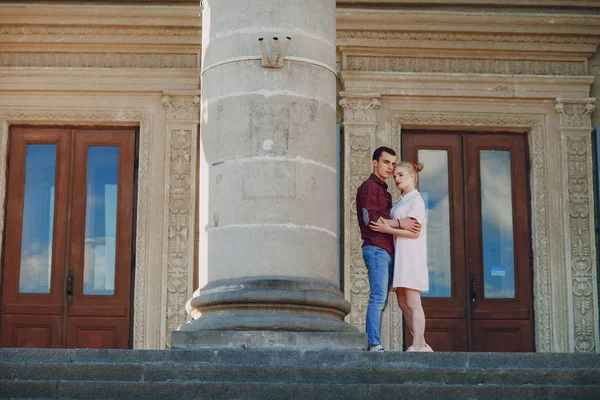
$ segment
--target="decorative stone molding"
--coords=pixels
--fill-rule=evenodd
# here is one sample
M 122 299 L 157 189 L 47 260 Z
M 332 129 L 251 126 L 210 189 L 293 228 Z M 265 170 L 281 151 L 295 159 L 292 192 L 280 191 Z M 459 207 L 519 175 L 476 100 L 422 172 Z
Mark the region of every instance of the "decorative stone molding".
M 425 32 L 405 31 L 383 30 L 344 30 L 337 31 L 337 39 L 366 39 L 389 40 L 408 40 L 438 42 L 447 41 L 468 42 L 511 43 L 544 44 L 575 44 L 592 45 L 597 44 L 598 39 L 593 37 L 581 36 L 537 35 L 527 35 L 523 34 L 511 35 L 476 33 L 446 32 Z
M 590 115 L 594 108 L 594 98 L 571 99 L 557 98 L 556 110 L 559 114 L 559 131 L 561 135 L 566 164 L 566 181 L 565 202 L 568 206 L 566 241 L 568 245 L 567 259 L 570 293 L 570 302 L 572 317 L 573 346 L 576 352 L 597 352 L 599 344 L 598 317 L 594 310 L 598 310 L 598 300 L 596 270 L 596 255 L 594 241 L 593 188 L 591 142 L 591 122 Z
M 152 121 L 150 114 L 141 110 L 91 108 L 73 109 L 38 108 L 6 108 L 0 108 L 0 175 L 6 177 L 8 129 L 10 123 L 31 123 L 68 124 L 89 122 L 96 123 L 134 123 L 139 124 L 139 156 L 137 202 L 135 238 L 136 245 L 135 264 L 133 322 L 133 344 L 135 348 L 146 348 L 146 318 L 147 295 L 146 284 L 148 273 L 148 231 L 150 156 Z M 0 185 L 0 204 L 4 204 L 6 193 L 6 181 L 2 178 Z M 4 228 L 4 213 L 1 213 L 0 230 Z
M 165 93 L 171 93 L 169 94 L 165 94 L 161 100 L 167 111 L 167 121 L 189 121 L 197 123 L 199 120 L 199 111 L 200 95 L 193 95 L 200 92 L 192 92 L 192 94 L 184 94 L 187 92 L 162 92 Z
M 63 36 L 116 36 L 163 37 L 186 37 L 197 38 L 201 33 L 200 28 L 177 28 L 155 27 L 134 27 L 122 28 L 109 25 L 92 27 L 86 26 L 41 26 L 32 25 L 28 26 L 4 26 L 0 27 L 0 37 L 5 36 L 48 36 L 52 37 Z
M 366 94 L 358 96 L 354 95 L 351 97 L 344 97 L 348 94 L 344 92 L 339 92 L 342 99 L 338 102 L 344 111 L 344 124 L 377 124 L 376 119 L 376 110 L 380 107 L 380 102 L 377 98 L 381 96 L 380 94 Z
M 1 52 L 0 57 L 0 67 L 54 67 L 77 68 L 151 68 L 170 69 L 174 68 L 187 69 L 199 69 L 199 59 L 197 54 L 147 53 L 120 53 L 110 52 L 94 53 L 86 52 L 82 53 L 46 52 Z
M 194 254 L 196 194 L 195 190 L 197 153 L 196 155 L 199 117 L 200 91 L 163 92 L 162 104 L 166 106 L 167 118 L 166 130 L 169 149 L 169 158 L 168 171 L 165 177 L 165 185 L 169 212 L 165 219 L 167 248 L 165 252 L 166 267 L 163 271 L 166 281 L 166 316 L 165 347 L 170 348 L 171 342 L 171 332 L 187 321 L 186 302 L 192 297 L 194 270 Z
M 371 172 L 370 166 L 375 143 L 375 132 L 377 124 L 377 110 L 380 105 L 379 94 L 368 94 L 347 96 L 346 92 L 339 92 L 342 97 L 339 103 L 343 110 L 345 145 L 345 164 L 346 176 L 344 177 L 345 187 L 344 191 L 345 195 L 344 208 L 346 232 L 346 239 L 344 243 L 344 251 L 346 258 L 344 273 L 346 285 L 345 292 L 345 297 L 351 304 L 351 311 L 345 320 L 356 327 L 362 332 L 365 332 L 365 319 L 370 291 L 369 287 L 367 270 L 362 257 L 361 244 L 361 237 L 356 218 L 356 208 L 355 195 L 359 185 L 368 178 Z
M 535 334 L 537 351 L 548 352 L 553 350 L 552 339 L 554 335 L 551 317 L 551 272 L 549 258 L 549 239 L 547 193 L 547 172 L 545 164 L 546 145 L 544 116 L 532 115 L 459 113 L 448 113 L 427 110 L 422 112 L 391 112 L 389 122 L 391 143 L 400 143 L 401 125 L 432 127 L 480 127 L 485 129 L 496 128 L 521 128 L 529 130 L 529 141 L 532 158 L 532 228 L 534 257 L 534 306 L 536 322 L 536 330 Z M 344 210 L 346 229 L 345 251 L 346 295 L 353 307 L 349 322 L 358 327 L 365 323 L 361 313 L 365 310 L 368 300 L 368 284 L 361 253 L 361 241 L 356 222 L 356 212 L 352 197 L 358 186 L 370 172 L 370 157 L 366 145 L 374 138 L 368 138 L 366 132 L 359 133 L 354 136 L 345 134 L 350 143 L 346 145 L 345 163 L 347 172 L 345 177 L 347 206 Z M 401 340 L 402 328 L 399 317 L 391 313 L 391 349 L 401 349 L 402 345 Z
M 593 103 L 596 100 L 592 98 L 580 99 L 571 99 L 557 98 L 557 103 L 555 108 L 558 113 L 560 118 L 559 125 L 561 129 L 568 128 L 584 128 L 584 130 L 591 130 L 591 114 L 595 107 Z
M 441 72 L 458 73 L 499 74 L 567 75 L 588 75 L 588 70 L 585 60 L 569 61 L 512 59 L 474 58 L 449 58 L 407 57 L 352 55 L 346 55 L 343 70 L 348 71 L 377 71 L 400 72 L 414 72 L 437 73 Z

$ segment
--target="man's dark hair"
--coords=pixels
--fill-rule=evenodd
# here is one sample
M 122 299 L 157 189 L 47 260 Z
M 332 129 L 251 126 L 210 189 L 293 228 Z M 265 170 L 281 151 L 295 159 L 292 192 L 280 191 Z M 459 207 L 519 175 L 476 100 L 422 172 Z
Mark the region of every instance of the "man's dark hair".
M 373 158 L 371 159 L 378 161 L 381 156 L 384 152 L 394 156 L 396 156 L 396 154 L 394 150 L 390 148 L 383 146 L 376 149 L 373 154 Z

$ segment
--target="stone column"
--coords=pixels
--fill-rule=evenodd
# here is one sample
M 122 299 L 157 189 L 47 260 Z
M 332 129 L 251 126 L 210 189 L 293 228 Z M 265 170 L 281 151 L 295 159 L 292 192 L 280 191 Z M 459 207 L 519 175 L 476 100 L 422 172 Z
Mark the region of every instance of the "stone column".
M 317 341 L 281 332 L 337 332 L 330 343 L 337 345 L 347 338 L 365 347 L 364 336 L 343 320 L 351 308 L 340 292 L 337 245 L 336 158 L 335 0 L 268 0 L 240 1 L 204 0 L 203 7 L 200 196 L 200 271 L 201 287 L 188 303 L 188 311 L 194 319 L 173 336 L 173 347 L 188 347 L 225 344 L 218 341 L 225 337 L 233 343 L 254 346 L 314 344 L 327 338 L 321 333 Z M 287 37 L 292 38 L 284 60 L 280 58 Z M 266 60 L 261 61 L 260 37 L 264 39 Z M 269 59 L 282 61 L 279 66 L 269 65 Z M 273 37 L 279 37 L 279 46 L 274 42 Z
M 569 98 L 557 98 L 556 110 L 559 114 L 559 128 L 563 158 L 563 198 L 568 212 L 565 216 L 565 238 L 567 251 L 566 274 L 569 290 L 569 318 L 571 322 L 570 334 L 572 338 L 570 351 L 581 352 L 600 352 L 598 327 L 598 315 L 593 311 L 598 309 L 598 301 L 596 267 L 596 254 L 594 242 L 594 205 L 593 194 L 591 124 L 590 114 L 594 109 L 594 98 L 573 99 Z

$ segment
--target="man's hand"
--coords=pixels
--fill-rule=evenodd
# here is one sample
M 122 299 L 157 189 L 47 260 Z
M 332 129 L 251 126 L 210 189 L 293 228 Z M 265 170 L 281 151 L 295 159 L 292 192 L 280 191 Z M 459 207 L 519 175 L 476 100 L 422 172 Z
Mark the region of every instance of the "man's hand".
M 377 222 L 370 221 L 369 228 L 373 230 L 378 232 L 391 234 L 393 232 L 391 227 L 385 222 L 383 218 L 380 217 Z
M 399 221 L 400 225 L 400 228 L 411 232 L 416 234 L 420 232 L 421 228 L 421 224 L 419 224 L 417 220 L 414 218 L 408 217 L 410 218 L 406 218 Z

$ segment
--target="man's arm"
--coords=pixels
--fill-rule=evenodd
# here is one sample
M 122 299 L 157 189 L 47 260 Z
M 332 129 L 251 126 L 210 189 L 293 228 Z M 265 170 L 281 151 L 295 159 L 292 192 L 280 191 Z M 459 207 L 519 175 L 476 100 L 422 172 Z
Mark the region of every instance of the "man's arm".
M 370 222 L 377 221 L 381 218 L 390 216 L 385 214 L 379 209 L 379 205 L 377 200 L 379 194 L 377 188 L 372 185 L 366 185 L 358 189 L 357 197 L 357 201 L 359 204 L 360 208 L 364 209 L 367 211 Z M 362 218 L 360 214 L 358 218 Z M 359 213 L 363 210 L 359 210 L 358 209 Z
M 409 217 L 408 218 L 397 220 L 387 219 L 383 218 L 379 220 L 384 222 L 392 228 L 395 228 L 405 230 L 417 234 L 421 231 L 421 226 L 416 219 Z

